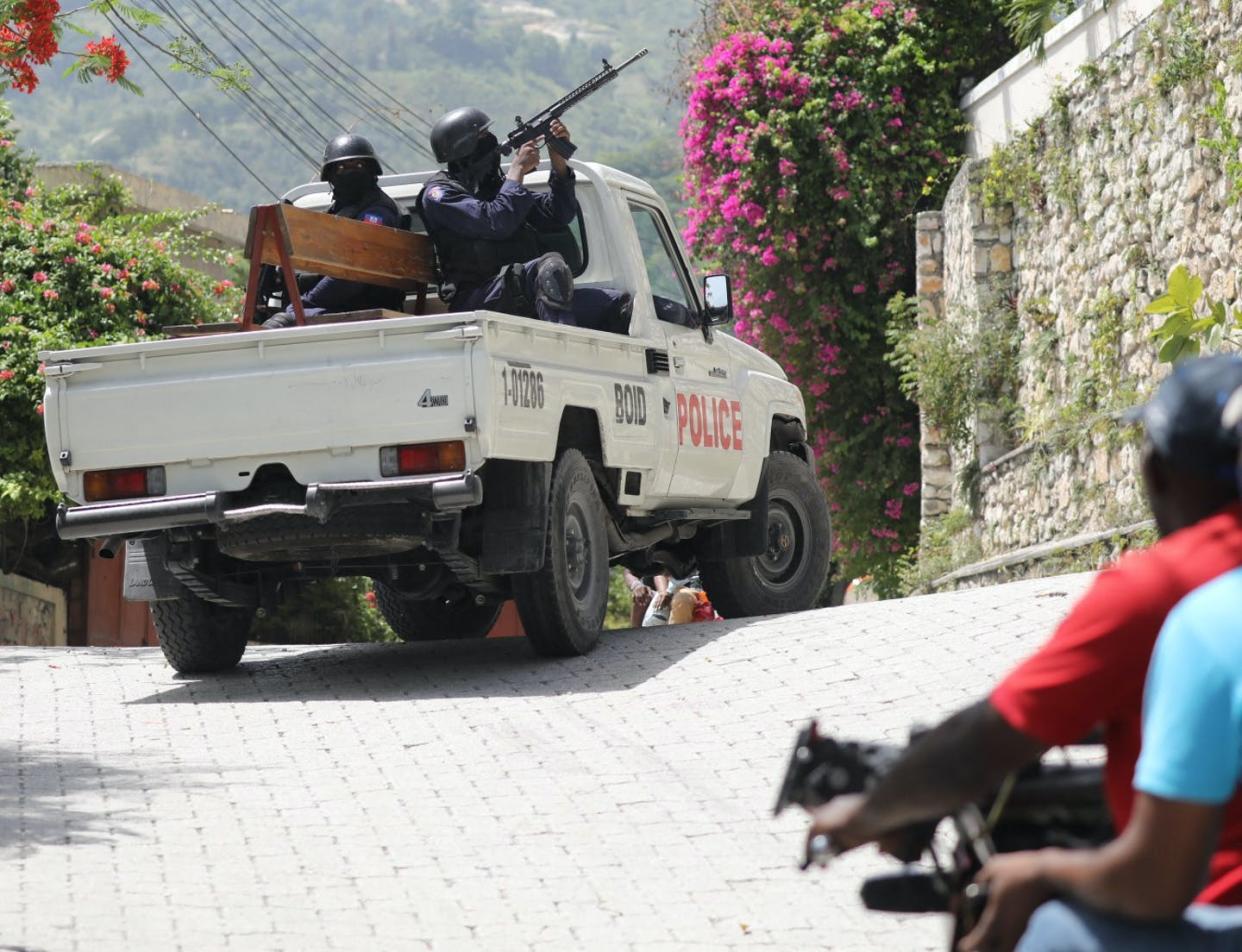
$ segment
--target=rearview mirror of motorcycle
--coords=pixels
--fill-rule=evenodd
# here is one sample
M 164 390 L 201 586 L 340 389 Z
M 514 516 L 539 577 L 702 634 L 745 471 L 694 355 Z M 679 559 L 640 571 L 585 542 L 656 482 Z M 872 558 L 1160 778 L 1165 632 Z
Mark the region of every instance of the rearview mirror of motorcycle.
M 713 325 L 725 324 L 733 322 L 733 307 L 730 277 L 726 274 L 715 274 L 707 276 L 704 280 L 703 288 L 705 305 L 704 316 L 707 323 Z

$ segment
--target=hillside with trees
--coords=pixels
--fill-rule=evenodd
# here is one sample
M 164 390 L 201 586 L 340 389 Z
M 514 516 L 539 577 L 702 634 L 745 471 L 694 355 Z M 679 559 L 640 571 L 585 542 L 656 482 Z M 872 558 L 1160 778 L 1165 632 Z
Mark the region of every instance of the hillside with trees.
M 489 111 L 503 134 L 516 114 L 529 115 L 595 73 L 603 56 L 615 63 L 646 45 L 652 54 L 566 117 L 583 156 L 614 163 L 654 181 L 668 200 L 675 201 L 681 159 L 676 127 L 684 107 L 674 92 L 678 49 L 670 31 L 686 27 L 696 15 L 693 0 L 619 2 L 544 0 L 534 3 L 435 0 L 421 4 L 368 0 L 339 5 L 325 0 L 193 0 L 148 5 L 164 17 L 165 27 L 147 27 L 140 38 L 115 30 L 133 59 L 128 75 L 144 92 L 130 97 L 102 84 L 84 85 L 47 70 L 37 97 L 8 93 L 26 145 L 46 161 L 100 160 L 190 190 L 229 207 L 244 208 L 271 196 L 222 149 L 141 61 L 143 55 L 245 162 L 278 193 L 315 175 L 316 169 L 281 132 L 315 158 L 328 137 L 346 126 L 372 138 L 389 167 L 401 171 L 432 167 L 424 151 L 428 122 L 456 105 L 475 104 Z M 169 70 L 169 49 L 190 61 L 204 53 L 174 45 L 175 36 L 196 35 L 225 63 L 249 70 L 250 102 L 201 78 Z M 351 92 L 389 107 L 386 118 L 364 110 Z M 93 23 L 103 33 L 115 24 Z M 364 73 L 372 87 L 348 68 Z

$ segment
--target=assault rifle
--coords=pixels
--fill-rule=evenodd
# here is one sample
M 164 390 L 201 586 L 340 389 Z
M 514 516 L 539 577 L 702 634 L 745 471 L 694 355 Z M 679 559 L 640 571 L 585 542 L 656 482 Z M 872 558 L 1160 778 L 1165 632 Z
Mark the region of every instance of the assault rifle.
M 499 155 L 506 156 L 527 143 L 544 137 L 549 147 L 566 159 L 570 158 L 577 148 L 573 143 L 550 135 L 551 123 L 561 117 L 567 110 L 602 88 L 616 78 L 621 71 L 648 54 L 649 49 L 643 48 L 618 66 L 612 67 L 605 58 L 601 71 L 573 90 L 528 120 L 523 120 L 520 115 L 515 117 L 516 128 L 498 145 Z
M 1098 845 L 1112 838 L 1111 821 L 1103 798 L 1101 768 L 1093 765 L 1048 763 L 1041 761 L 1010 777 L 999 790 L 977 803 L 968 804 L 951 815 L 954 837 L 936 837 L 939 818 L 898 832 L 895 855 L 907 863 L 925 855 L 930 866 L 907 866 L 898 872 L 870 877 L 862 884 L 861 897 L 868 910 L 898 913 L 948 912 L 952 917 L 951 949 L 973 926 L 987 899 L 972 880 L 992 854 L 1050 846 L 1075 847 Z M 813 720 L 799 734 L 774 806 L 777 815 L 792 804 L 812 809 L 841 795 L 866 792 L 890 769 L 903 750 L 897 746 L 843 742 L 820 734 Z M 827 837 L 814 837 L 801 868 L 825 864 L 835 851 Z

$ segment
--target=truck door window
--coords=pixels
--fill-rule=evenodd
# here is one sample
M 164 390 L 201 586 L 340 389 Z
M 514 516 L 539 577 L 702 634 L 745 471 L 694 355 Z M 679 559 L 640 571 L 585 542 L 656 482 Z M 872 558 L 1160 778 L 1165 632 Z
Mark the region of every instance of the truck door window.
M 662 217 L 656 210 L 647 206 L 630 204 L 630 211 L 637 234 L 654 300 L 657 316 L 661 320 L 688 327 L 698 327 L 697 311 L 692 298 L 688 293 L 683 274 L 673 250 L 675 248 Z

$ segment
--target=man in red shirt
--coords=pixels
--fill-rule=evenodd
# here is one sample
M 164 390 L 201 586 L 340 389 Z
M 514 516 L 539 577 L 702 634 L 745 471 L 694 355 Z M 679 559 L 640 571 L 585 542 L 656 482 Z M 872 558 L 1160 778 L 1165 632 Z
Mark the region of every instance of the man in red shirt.
M 1080 741 L 1095 727 L 1102 728 L 1107 749 L 1106 794 L 1118 833 L 1129 823 L 1134 799 L 1131 783 L 1140 747 L 1143 687 L 1152 650 L 1167 613 L 1190 591 L 1242 564 L 1242 512 L 1234 470 L 1239 448 L 1236 434 L 1219 426 L 1223 404 L 1242 383 L 1242 358 L 1220 356 L 1185 362 L 1164 382 L 1153 399 L 1133 416 L 1145 429 L 1142 469 L 1149 502 L 1162 539 L 1146 551 L 1130 554 L 1100 574 L 1042 648 L 1011 672 L 988 697 L 961 711 L 921 737 L 869 794 L 838 798 L 813 812 L 808 838 L 827 834 L 837 850 L 856 847 L 916 822 L 945 815 L 996 788 L 1007 774 L 1037 759 L 1048 747 Z M 1242 797 L 1236 796 L 1228 805 L 1206 886 L 1195 901 L 1242 906 Z

